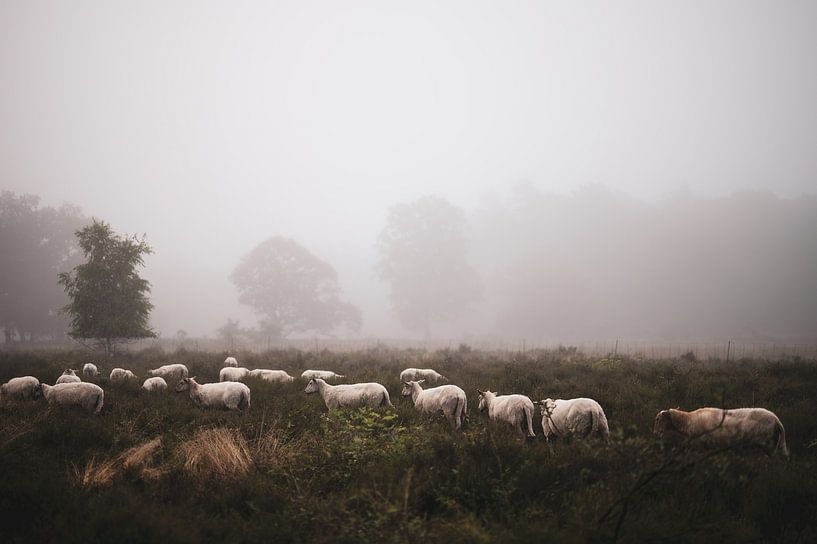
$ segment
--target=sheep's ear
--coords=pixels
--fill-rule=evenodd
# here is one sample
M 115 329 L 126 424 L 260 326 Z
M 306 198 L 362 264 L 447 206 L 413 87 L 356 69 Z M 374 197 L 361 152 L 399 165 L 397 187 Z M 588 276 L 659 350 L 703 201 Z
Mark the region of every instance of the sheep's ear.
M 425 383 L 426 380 L 424 379 L 420 379 L 422 380 L 418 380 L 416 383 L 420 384 Z
M 540 401 L 536 400 L 538 401 L 533 401 L 534 406 L 535 405 L 539 405 L 543 403 L 543 401 Z
M 481 396 L 485 393 L 484 392 L 478 389 L 478 391 L 477 389 L 479 395 Z

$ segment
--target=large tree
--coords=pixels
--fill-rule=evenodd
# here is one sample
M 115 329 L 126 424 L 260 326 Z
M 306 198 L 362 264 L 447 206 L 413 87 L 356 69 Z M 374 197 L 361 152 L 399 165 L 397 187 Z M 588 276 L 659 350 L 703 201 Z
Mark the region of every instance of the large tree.
M 55 281 L 56 275 L 62 270 L 74 266 L 80 262 L 80 252 L 73 233 L 88 222 L 77 207 L 65 205 L 58 208 L 40 207 L 38 197 L 31 195 L 18 195 L 4 190 L 0 195 L 0 326 L 3 330 L 6 342 L 49 337 L 58 338 L 63 336 L 67 325 L 65 318 L 59 313 L 66 300 L 65 294 Z
M 463 211 L 442 198 L 427 196 L 408 204 L 400 204 L 390 208 L 386 225 L 381 232 L 377 243 L 380 256 L 377 268 L 380 278 L 389 283 L 391 304 L 398 319 L 409 329 L 422 331 L 429 339 L 432 324 L 450 320 L 464 313 L 480 296 L 479 278 L 467 258 L 466 222 Z
M 239 302 L 251 306 L 261 317 L 259 328 L 270 338 L 284 338 L 294 333 L 311 332 L 327 333 L 340 326 L 345 326 L 352 331 L 360 328 L 360 311 L 354 306 L 342 300 L 336 271 L 330 264 L 318 258 L 292 239 L 281 237 L 272 237 L 261 243 L 242 259 L 230 277 L 240 292 Z
M 71 328 L 69 335 L 74 338 L 91 342 L 112 355 L 116 345 L 129 340 L 157 336 L 149 326 L 149 313 L 153 306 L 149 299 L 150 283 L 139 276 L 137 268 L 144 265 L 144 256 L 153 251 L 143 238 L 118 236 L 107 223 L 94 220 L 92 224 L 76 232 L 79 245 L 86 259 L 85 263 L 74 267 L 73 274 L 64 272 L 60 274 L 59 279 L 71 301 L 63 308 L 70 318 Z

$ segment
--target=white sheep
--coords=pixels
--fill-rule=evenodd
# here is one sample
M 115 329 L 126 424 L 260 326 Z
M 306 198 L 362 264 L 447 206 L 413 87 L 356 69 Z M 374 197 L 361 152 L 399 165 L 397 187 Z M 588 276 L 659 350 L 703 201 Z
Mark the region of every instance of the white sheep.
M 223 363 L 225 367 L 238 367 L 238 363 L 236 358 L 231 356 L 230 356 L 225 359 Z
M 35 377 L 31 376 L 25 376 L 23 377 L 17 377 L 10 379 L 7 383 L 0 385 L 0 398 L 7 399 L 31 399 L 38 398 L 42 393 L 39 380 Z
M 785 457 L 789 456 L 785 438 L 785 430 L 779 418 L 771 411 L 761 408 L 744 408 L 725 410 L 717 408 L 702 408 L 689 412 L 676 409 L 663 410 L 656 415 L 653 432 L 668 437 L 679 436 L 706 446 L 749 446 L 760 447 L 770 456 L 779 450 Z
M 42 392 L 49 405 L 78 406 L 82 408 L 90 413 L 99 414 L 102 409 L 104 402 L 104 390 L 95 384 L 84 382 L 79 383 L 65 383 L 52 386 L 45 384 L 41 384 Z
M 340 375 L 335 373 L 335 372 L 323 370 L 306 370 L 301 374 L 301 378 L 307 380 L 311 380 L 317 378 L 324 380 L 334 379 L 339 378 L 345 378 L 345 375 Z
M 154 391 L 165 390 L 168 386 L 166 381 L 161 377 L 154 377 L 148 378 L 143 382 L 142 388 L 148 391 Z
M 225 367 L 220 370 L 219 375 L 219 381 L 222 382 L 229 381 L 233 382 L 237 382 L 241 381 L 246 378 L 249 374 L 249 369 L 242 367 Z
M 55 383 L 57 384 L 68 383 L 78 383 L 82 381 L 80 377 L 76 375 L 76 371 L 71 369 L 66 369 L 61 376 L 59 376 Z
M 151 369 L 147 371 L 148 376 L 156 376 L 164 378 L 166 381 L 175 383 L 189 376 L 189 372 L 187 368 L 184 364 L 168 364 L 155 369 Z
M 96 365 L 92 363 L 87 363 L 83 366 L 82 373 L 86 377 L 93 377 L 99 375 L 100 373 Z
M 322 378 L 314 378 L 309 381 L 304 391 L 306 394 L 319 393 L 329 411 L 341 408 L 354 408 L 365 406 L 375 408 L 383 406 L 394 408 L 390 400 L 388 391 L 383 385 L 376 383 L 369 383 L 347 384 L 333 386 L 328 384 Z
M 177 385 L 175 389 L 178 393 L 188 389 L 190 397 L 199 408 L 224 409 L 238 411 L 244 411 L 250 409 L 251 399 L 250 389 L 245 384 L 234 382 L 226 382 L 199 384 L 195 381 L 195 377 L 184 377 Z
M 455 385 L 445 385 L 423 390 L 421 384 L 426 380 L 412 381 L 403 382 L 402 396 L 411 396 L 417 410 L 426 413 L 435 413 L 441 411 L 449 422 L 452 428 L 456 430 L 461 428 L 467 413 L 467 400 L 465 392 L 459 387 Z
M 114 368 L 111 372 L 109 380 L 112 382 L 123 382 L 129 379 L 135 379 L 136 375 L 130 370 L 119 368 Z
M 498 395 L 494 392 L 488 391 L 479 391 L 479 412 L 487 409 L 490 420 L 499 420 L 509 422 L 523 438 L 527 429 L 527 436 L 531 437 L 535 436 L 533 429 L 534 404 L 527 396 L 517 394 L 505 395 Z
M 542 425 L 545 439 L 549 440 L 550 436 L 565 437 L 572 435 L 584 437 L 592 437 L 598 434 L 609 443 L 609 429 L 606 416 L 601 406 L 595 400 L 587 398 L 563 399 L 548 399 L 533 403 L 540 405 L 542 417 Z
M 249 371 L 249 376 L 259 378 L 265 381 L 274 382 L 280 382 L 284 383 L 289 382 L 293 382 L 295 378 L 287 373 L 286 371 L 280 370 L 258 369 Z
M 434 370 L 429 368 L 424 369 L 416 368 L 405 368 L 400 374 L 400 378 L 401 382 L 415 381 L 424 380 L 430 382 L 434 382 L 447 381 L 447 378 Z

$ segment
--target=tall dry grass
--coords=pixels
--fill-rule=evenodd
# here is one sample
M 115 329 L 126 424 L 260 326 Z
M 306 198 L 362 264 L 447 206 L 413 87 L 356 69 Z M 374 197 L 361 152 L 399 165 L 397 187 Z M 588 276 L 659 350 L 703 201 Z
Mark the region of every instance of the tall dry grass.
M 246 476 L 254 465 L 249 445 L 243 435 L 235 429 L 221 428 L 199 430 L 193 438 L 180 444 L 177 450 L 177 455 L 184 470 L 192 474 L 213 476 L 224 479 L 236 478 Z

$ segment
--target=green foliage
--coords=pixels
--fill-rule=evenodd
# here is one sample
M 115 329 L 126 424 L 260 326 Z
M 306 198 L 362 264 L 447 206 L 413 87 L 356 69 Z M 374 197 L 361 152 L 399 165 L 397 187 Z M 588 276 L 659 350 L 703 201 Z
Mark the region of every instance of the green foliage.
M 239 302 L 251 306 L 262 318 L 257 333 L 261 340 L 286 337 L 292 333 L 313 331 L 328 332 L 342 325 L 354 331 L 360 329 L 361 319 L 359 309 L 340 298 L 341 291 L 336 272 L 330 264 L 318 258 L 292 239 L 281 237 L 273 237 L 256 246 L 233 271 L 231 278 L 240 293 Z
M 394 312 L 403 325 L 410 329 L 423 331 L 429 337 L 432 323 L 448 320 L 461 315 L 478 299 L 480 294 L 479 279 L 475 270 L 467 261 L 467 241 L 465 233 L 466 224 L 463 212 L 443 198 L 423 197 L 412 203 L 397 205 L 390 208 L 386 225 L 379 236 L 377 244 L 380 256 L 377 268 L 380 278 L 390 283 L 390 299 Z
M 740 541 L 811 542 L 817 535 L 817 420 L 812 416 L 817 399 L 817 363 L 743 361 L 737 364 L 584 357 L 572 350 L 513 353 L 455 349 L 436 352 L 428 363 L 464 389 L 469 396 L 468 419 L 462 432 L 452 434 L 442 416 L 419 415 L 409 400 L 398 396 L 400 369 L 415 365 L 422 353 L 415 351 L 380 348 L 354 353 L 276 351 L 236 354 L 247 367 L 281 367 L 295 374 L 308 367 L 328 367 L 361 381 L 377 381 L 388 387 L 397 410 L 344 410 L 327 413 L 319 396 L 303 394 L 304 383 L 272 384 L 251 378 L 252 408 L 246 415 L 197 409 L 185 393 L 144 394 L 137 383 L 111 385 L 105 377 L 112 366 L 128 367 L 144 378 L 146 369 L 180 359 L 204 382 L 216 381 L 225 354 L 183 350 L 170 353 L 155 349 L 117 355 L 94 380 L 105 389 L 105 409 L 96 418 L 79 411 L 48 409 L 44 401 L 0 402 L 0 517 L 5 542 L 67 541 L 120 542 L 439 542 L 713 542 Z M 754 452 L 725 451 L 716 454 L 663 444 L 650 432 L 656 411 L 669 407 L 691 408 L 723 404 L 727 407 L 764 406 L 777 413 L 785 425 L 791 461 Z M 476 408 L 475 389 L 489 387 L 503 393 L 520 392 L 536 399 L 587 395 L 601 402 L 611 423 L 612 443 L 541 439 L 540 417 L 535 422 L 536 439 L 521 441 L 507 425 L 490 423 Z M 184 470 L 177 453 L 203 429 L 234 429 L 246 442 L 254 460 L 248 476 L 216 480 Z M 137 470 L 118 474 L 115 485 L 87 489 L 76 484 L 75 469 L 116 458 L 127 450 L 161 436 L 164 452 L 157 456 L 158 477 L 146 479 Z M 0 353 L 0 382 L 27 373 L 52 383 L 65 366 L 75 366 L 87 356 L 80 352 Z
M 73 338 L 94 340 L 109 354 L 113 352 L 116 343 L 128 340 L 155 336 L 148 323 L 149 313 L 153 306 L 149 300 L 150 284 L 138 275 L 137 267 L 144 265 L 144 256 L 152 252 L 144 238 L 127 238 L 116 235 L 107 223 L 94 220 L 92 224 L 76 233 L 79 245 L 87 261 L 75 267 L 72 273 L 60 273 L 59 280 L 71 300 L 63 309 L 70 317 L 71 329 L 69 333 Z

